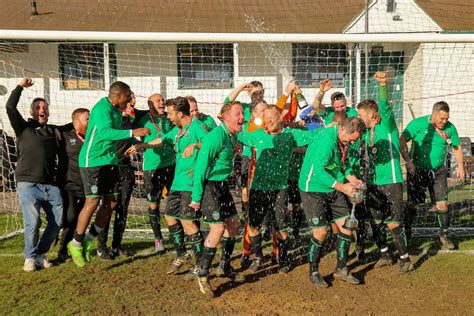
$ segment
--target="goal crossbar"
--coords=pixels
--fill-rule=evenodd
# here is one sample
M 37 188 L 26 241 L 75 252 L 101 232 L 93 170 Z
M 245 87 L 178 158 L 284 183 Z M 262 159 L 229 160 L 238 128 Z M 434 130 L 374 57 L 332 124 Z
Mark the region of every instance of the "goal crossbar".
M 165 32 L 106 32 L 84 31 L 61 31 L 39 30 L 14 30 L 0 29 L 0 39 L 5 40 L 34 40 L 57 41 L 95 41 L 160 42 L 257 42 L 318 43 L 374 43 L 378 42 L 393 43 L 474 43 L 474 33 L 395 33 L 361 34 L 297 34 L 275 33 L 187 33 Z

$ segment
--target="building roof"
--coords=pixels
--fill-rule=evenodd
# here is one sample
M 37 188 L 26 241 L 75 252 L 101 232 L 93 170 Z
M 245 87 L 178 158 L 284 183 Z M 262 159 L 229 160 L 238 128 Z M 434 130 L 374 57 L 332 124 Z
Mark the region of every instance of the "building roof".
M 257 0 L 249 1 L 227 0 L 75 0 L 36 0 L 39 16 L 31 16 L 30 1 L 14 1 L 2 0 L 0 14 L 0 29 L 36 30 L 89 31 L 133 32 L 191 32 L 214 33 L 246 33 L 253 32 L 280 33 L 342 33 L 344 29 L 364 8 L 364 0 Z M 474 0 L 419 0 L 415 2 L 445 30 L 474 30 Z
M 258 24 L 261 31 L 272 33 L 341 33 L 345 26 L 363 9 L 364 0 L 340 0 L 336 1 L 318 0 L 258 0 L 248 1 L 226 0 L 132 0 L 37 0 L 39 16 L 31 16 L 30 1 L 11 1 L 3 0 L 0 16 L 0 29 L 37 30 L 90 31 L 143 32 L 192 32 L 215 33 L 245 33 L 258 31 Z
M 474 30 L 474 0 L 416 0 L 417 4 L 445 31 L 470 31 Z

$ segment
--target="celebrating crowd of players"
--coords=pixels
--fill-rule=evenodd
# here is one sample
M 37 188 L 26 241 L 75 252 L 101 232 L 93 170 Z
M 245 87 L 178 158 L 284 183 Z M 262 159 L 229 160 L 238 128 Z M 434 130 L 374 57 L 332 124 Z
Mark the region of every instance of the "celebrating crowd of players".
M 449 121 L 449 105 L 443 101 L 435 103 L 431 114 L 413 120 L 400 135 L 388 98 L 386 73 L 376 72 L 375 79 L 378 83 L 378 100 L 364 100 L 354 108 L 348 107 L 343 93 L 337 92 L 332 95 L 330 108 L 321 104 L 323 96 L 331 87 L 330 80 L 324 80 L 312 105 L 301 114 L 302 121 L 296 122 L 297 97 L 301 90 L 294 81 L 289 83 L 275 106 L 265 103 L 263 83 L 256 81 L 239 86 L 226 98 L 218 116 L 221 122 L 218 126 L 212 117 L 199 112 L 197 102 L 192 96 L 166 100 L 157 92 L 148 98 L 149 111 L 135 110 L 135 95 L 127 84 L 117 81 L 110 86 L 108 96 L 101 99 L 91 109 L 77 108 L 72 114 L 72 123 L 62 126 L 48 125 L 49 112 L 47 99 L 35 98 L 31 104 L 31 118 L 26 122 L 17 108 L 23 89 L 33 85 L 31 78 L 24 78 L 13 91 L 6 105 L 8 117 L 17 136 L 18 160 L 16 171 L 17 190 L 25 224 L 25 271 L 51 267 L 46 254 L 62 228 L 58 260 L 65 261 L 70 255 L 77 266 L 82 267 L 92 260 L 94 239 L 98 239 L 97 256 L 103 259 L 129 255 L 121 246 L 134 179 L 130 157 L 143 150 L 143 167 L 149 219 L 155 238 L 155 253 L 165 253 L 160 221 L 159 205 L 165 187 L 167 195 L 164 217 L 176 256 L 166 273 L 176 274 L 184 267 L 192 266 L 186 277 L 196 279 L 201 292 L 211 297 L 215 296 L 207 276 L 219 246 L 222 252 L 216 274 L 240 283 L 246 280 L 231 267 L 231 259 L 241 221 L 227 182 L 234 170 L 234 157 L 242 150 L 242 210 L 245 225 L 241 266 L 258 272 L 264 264 L 262 231 L 273 231 L 274 244 L 273 253 L 280 273 L 288 273 L 291 268 L 289 237 L 293 234 L 297 241 L 301 219 L 305 218 L 311 233 L 309 240 L 309 281 L 320 288 L 329 286 L 318 268 L 329 232 L 334 237 L 337 260 L 334 277 L 353 284 L 362 282 L 348 269 L 347 263 L 353 230 L 345 224 L 350 214 L 350 198 L 363 191 L 365 201 L 356 207 L 360 226 L 357 232 L 357 255 L 362 261 L 364 242 L 368 237 L 365 223 L 370 224 L 374 241 L 381 253 L 375 267 L 392 265 L 394 252 L 388 249 L 387 228 L 392 236 L 399 262 L 398 273 L 407 273 L 414 269 L 408 253 L 411 229 L 419 204 L 425 202 L 425 190 L 429 190 L 440 223 L 440 240 L 447 249 L 455 249 L 448 235 L 450 217 L 447 200 L 447 173 L 445 162 L 448 146 L 452 147 L 459 166 L 463 166 L 463 157 L 456 129 Z M 403 182 L 400 156 L 406 161 L 408 193 L 407 207 L 403 203 Z M 106 246 L 110 220 L 115 211 L 111 252 Z M 41 208 L 46 214 L 47 224 L 40 238 L 39 233 Z M 251 104 L 235 101 L 243 90 L 250 94 Z M 293 228 L 287 220 L 288 205 L 292 206 Z M 201 231 L 201 220 L 209 225 L 206 237 Z M 463 167 L 457 170 L 459 179 L 464 179 Z M 195 259 L 193 264 L 187 248 L 191 248 Z M 410 152 L 406 144 L 412 141 Z M 89 223 L 95 211 L 95 221 Z

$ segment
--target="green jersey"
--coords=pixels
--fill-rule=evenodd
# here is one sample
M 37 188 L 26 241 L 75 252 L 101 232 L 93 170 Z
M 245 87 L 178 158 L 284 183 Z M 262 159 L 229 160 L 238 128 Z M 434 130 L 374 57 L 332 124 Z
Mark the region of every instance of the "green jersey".
M 326 107 L 324 112 L 318 115 L 324 120 L 324 124 L 327 125 L 331 124 L 333 122 L 334 118 L 334 114 L 335 112 L 333 107 Z M 351 107 L 347 107 L 345 111 L 348 117 L 356 117 L 358 116 L 358 112 L 353 108 Z
M 122 115 L 120 111 L 112 105 L 108 98 L 104 97 L 95 104 L 91 111 L 88 126 L 85 137 L 84 144 L 81 149 L 79 156 L 79 167 L 95 167 L 107 165 L 117 165 L 118 159 L 115 150 L 117 141 L 132 137 L 132 130 L 124 130 L 120 129 L 122 124 Z
M 378 102 L 380 117 L 380 122 L 376 124 L 374 128 L 367 130 L 363 137 L 366 147 L 366 152 L 369 156 L 369 175 L 367 180 L 368 184 L 382 185 L 389 184 L 400 183 L 403 181 L 400 160 L 400 152 L 399 133 L 392 110 L 389 105 L 388 98 L 387 87 L 379 85 L 379 91 Z
M 194 169 L 194 182 L 192 190 L 192 202 L 200 202 L 202 198 L 204 184 L 205 180 L 218 181 L 224 181 L 230 176 L 233 171 L 233 161 L 235 152 L 234 150 L 237 139 L 236 135 L 231 136 L 225 124 L 223 123 L 214 129 L 203 139 L 201 148 L 198 155 Z
M 212 130 L 217 126 L 215 121 L 210 115 L 200 114 L 199 117 L 197 117 L 204 125 L 208 132 L 209 132 Z
M 163 147 L 155 148 L 147 148 L 143 155 L 143 171 L 150 171 L 169 166 L 175 164 L 175 156 L 173 143 L 170 139 L 166 139 L 163 143 Z M 164 135 L 170 132 L 173 126 L 171 121 L 164 115 L 161 117 L 154 115 L 150 113 L 141 117 L 137 124 L 138 126 L 149 128 L 152 134 L 145 136 L 144 141 L 148 142 Z
M 305 153 L 300 151 L 299 151 L 297 147 L 293 152 L 290 160 L 289 167 L 288 179 L 291 180 L 298 181 L 300 173 L 304 158 Z
M 331 127 L 317 130 L 318 134 L 314 141 L 308 147 L 303 162 L 298 184 L 300 190 L 306 192 L 334 192 L 334 187 L 337 182 L 344 182 L 344 176 L 350 174 L 350 168 L 343 169 L 342 154 L 338 138 L 338 124 Z
M 170 140 L 174 143 L 176 155 L 176 164 L 174 178 L 171 188 L 171 190 L 180 191 L 192 191 L 194 175 L 194 168 L 198 154 L 198 150 L 194 150 L 193 155 L 184 159 L 182 155 L 185 149 L 190 145 L 200 143 L 203 138 L 207 135 L 206 127 L 197 119 L 192 119 L 190 123 L 184 126 L 181 130 L 176 126 L 167 134 L 162 137 L 163 142 Z
M 281 133 L 273 135 L 268 134 L 262 129 L 252 132 L 239 134 L 239 140 L 244 144 L 255 149 L 256 153 L 256 165 L 254 175 L 251 184 L 251 189 L 258 190 L 279 190 L 287 188 L 288 171 L 290 158 L 293 152 L 296 147 L 306 145 L 312 141 L 314 133 L 310 131 L 305 131 L 298 129 L 290 129 L 284 128 Z
M 434 170 L 444 165 L 448 146 L 448 139 L 452 146 L 456 147 L 460 145 L 460 141 L 458 135 L 456 127 L 452 123 L 448 121 L 440 133 L 434 127 L 430 120 L 430 116 L 428 115 L 413 120 L 408 124 L 402 134 L 407 141 L 413 140 L 410 156 L 417 169 L 426 170 Z
M 357 140 L 352 144 L 348 146 L 347 153 L 348 163 L 354 175 L 359 179 L 364 180 L 364 172 L 363 168 L 365 165 L 364 158 L 362 154 L 362 150 L 366 151 L 365 150 L 365 147 L 361 148 L 360 138 Z
M 246 103 L 241 103 L 243 107 L 244 121 L 244 122 L 248 123 L 250 121 L 251 115 L 251 108 L 250 104 Z M 247 146 L 244 145 L 242 151 L 242 155 L 248 157 L 252 156 L 251 155 L 251 148 Z M 247 125 L 244 125 L 242 133 L 247 133 Z M 225 104 L 230 102 L 230 101 L 229 97 L 226 97 L 226 99 L 224 101 Z

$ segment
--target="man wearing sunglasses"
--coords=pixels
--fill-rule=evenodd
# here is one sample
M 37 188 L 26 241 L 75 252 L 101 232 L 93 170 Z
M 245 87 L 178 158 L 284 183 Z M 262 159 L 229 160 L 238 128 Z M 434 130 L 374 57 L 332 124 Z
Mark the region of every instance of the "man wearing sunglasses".
M 331 102 L 331 107 L 327 107 L 322 104 L 323 97 L 327 91 L 331 89 L 332 85 L 331 81 L 328 79 L 324 79 L 320 84 L 320 88 L 318 94 L 317 94 L 313 103 L 313 109 L 310 113 L 310 115 L 318 115 L 324 120 L 324 124 L 328 125 L 332 123 L 334 119 L 334 114 L 337 112 L 346 112 L 348 117 L 357 117 L 357 112 L 353 107 L 348 107 L 345 95 L 341 92 L 336 92 L 332 94 L 330 98 Z
M 132 99 L 132 92 L 129 86 L 125 83 L 118 81 L 110 85 L 108 96 L 103 98 L 92 108 L 83 146 L 79 156 L 79 167 L 84 186 L 84 191 L 86 199 L 85 204 L 79 215 L 78 222 L 73 239 L 68 245 L 68 249 L 75 264 L 80 267 L 85 266 L 86 262 L 90 262 L 93 248 L 93 241 L 106 225 L 114 208 L 116 207 L 119 190 L 118 158 L 115 152 L 117 141 L 133 137 L 140 137 L 150 134 L 149 128 L 139 128 L 131 130 L 121 130 L 122 120 L 122 111 Z M 95 221 L 86 235 L 86 229 L 93 214 L 102 196 L 103 201 L 96 215 Z

